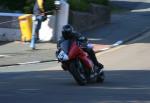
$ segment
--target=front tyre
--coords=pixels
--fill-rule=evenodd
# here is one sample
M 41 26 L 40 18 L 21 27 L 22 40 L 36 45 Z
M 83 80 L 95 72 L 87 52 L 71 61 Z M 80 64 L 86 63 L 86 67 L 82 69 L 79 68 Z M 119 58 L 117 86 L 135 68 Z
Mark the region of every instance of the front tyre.
M 70 72 L 73 76 L 78 85 L 82 85 L 81 86 L 86 84 L 87 83 L 84 73 L 84 69 L 82 65 L 81 67 L 80 61 L 76 60 L 72 61 L 72 63 L 71 61 L 69 70 Z

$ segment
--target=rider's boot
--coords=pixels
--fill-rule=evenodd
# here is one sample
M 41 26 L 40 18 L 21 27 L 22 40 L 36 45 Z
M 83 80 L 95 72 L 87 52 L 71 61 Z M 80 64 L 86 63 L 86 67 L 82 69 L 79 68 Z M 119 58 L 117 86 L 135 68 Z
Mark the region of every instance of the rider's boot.
M 99 73 L 103 72 L 103 68 L 104 68 L 103 64 L 99 63 L 97 63 L 98 69 L 97 68 L 97 73 Z

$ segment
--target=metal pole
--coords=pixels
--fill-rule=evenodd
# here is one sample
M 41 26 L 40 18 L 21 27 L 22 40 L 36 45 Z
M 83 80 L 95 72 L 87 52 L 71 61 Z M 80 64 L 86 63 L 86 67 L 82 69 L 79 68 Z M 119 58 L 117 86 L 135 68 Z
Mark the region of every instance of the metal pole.
M 59 22 L 59 18 L 58 13 L 59 15 L 59 10 L 56 10 L 55 15 L 55 24 L 54 37 L 54 42 L 57 42 L 59 39 L 59 28 L 58 30 Z
M 55 23 L 54 28 L 55 26 L 54 31 L 54 37 L 53 35 L 54 39 L 55 43 L 56 42 L 60 39 L 61 35 L 61 28 L 62 28 L 64 24 L 65 26 L 68 22 L 68 15 L 69 7 L 67 3 L 66 4 L 66 0 L 55 0 L 55 4 L 56 8 L 55 13 Z
M 55 13 L 55 25 L 54 28 L 55 26 L 54 33 L 54 42 L 57 42 L 59 39 L 59 13 L 61 4 L 61 0 L 55 0 L 55 6 L 56 6 L 55 10 L 56 8 Z

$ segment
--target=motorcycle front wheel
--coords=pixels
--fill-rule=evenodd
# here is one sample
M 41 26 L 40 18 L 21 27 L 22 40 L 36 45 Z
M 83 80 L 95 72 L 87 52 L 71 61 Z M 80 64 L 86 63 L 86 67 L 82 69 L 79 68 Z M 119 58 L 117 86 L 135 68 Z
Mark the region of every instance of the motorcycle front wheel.
M 73 60 L 72 62 L 71 60 L 69 71 L 70 72 L 77 83 L 78 85 L 82 85 L 81 86 L 86 84 L 87 82 L 86 78 L 85 77 L 84 70 L 83 66 L 80 65 L 82 65 L 80 61 L 78 60 Z

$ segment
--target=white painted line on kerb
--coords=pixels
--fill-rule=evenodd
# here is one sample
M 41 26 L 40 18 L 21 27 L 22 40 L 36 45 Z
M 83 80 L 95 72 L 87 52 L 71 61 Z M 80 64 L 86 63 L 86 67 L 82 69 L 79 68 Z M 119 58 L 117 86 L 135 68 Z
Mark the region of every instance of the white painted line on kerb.
M 20 65 L 31 64 L 40 63 L 40 61 L 34 61 L 30 62 L 18 63 Z
M 116 46 L 120 45 L 124 42 L 121 40 L 118 41 L 112 45 L 113 47 Z
M 11 56 L 8 55 L 0 55 L 0 58 L 9 57 Z
M 147 9 L 141 9 L 131 10 L 131 12 L 149 12 L 150 10 L 150 8 L 145 8 Z
M 111 48 L 104 48 L 99 50 L 104 51 L 109 49 Z

